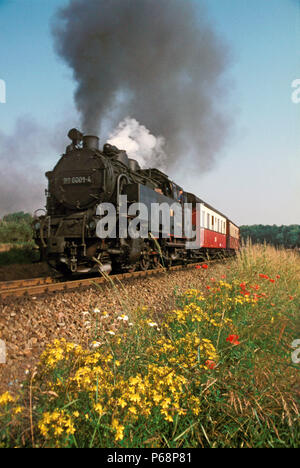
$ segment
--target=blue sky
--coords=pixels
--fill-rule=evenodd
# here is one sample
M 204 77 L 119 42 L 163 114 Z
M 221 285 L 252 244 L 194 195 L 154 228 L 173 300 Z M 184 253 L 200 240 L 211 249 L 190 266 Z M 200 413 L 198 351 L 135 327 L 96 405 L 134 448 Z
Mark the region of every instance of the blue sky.
M 175 173 L 170 175 L 180 184 L 228 215 L 239 224 L 300 224 L 300 105 L 291 102 L 291 82 L 300 76 L 300 0 L 206 0 L 211 23 L 231 49 L 232 63 L 227 76 L 227 82 L 230 89 L 229 105 L 235 125 L 230 138 L 213 170 L 206 174 Z M 78 117 L 74 108 L 73 95 L 75 87 L 71 72 L 56 56 L 50 31 L 50 22 L 57 8 L 65 4 L 65 0 L 0 0 L 0 78 L 7 82 L 7 104 L 0 104 L 0 131 L 8 134 L 12 132 L 19 117 L 29 116 L 41 125 L 53 128 L 68 115 L 70 119 L 70 129 L 77 121 Z M 56 153 L 48 156 L 44 156 L 41 164 L 45 172 L 50 169 L 49 164 L 56 161 Z

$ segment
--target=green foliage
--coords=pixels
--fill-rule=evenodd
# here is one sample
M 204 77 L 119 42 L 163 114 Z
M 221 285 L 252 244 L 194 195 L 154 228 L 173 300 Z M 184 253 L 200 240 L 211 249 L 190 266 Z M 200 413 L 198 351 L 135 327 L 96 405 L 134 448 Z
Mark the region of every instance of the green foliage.
M 19 246 L 14 247 L 9 250 L 5 252 L 0 252 L 0 266 L 13 265 L 30 264 L 39 261 L 40 255 L 33 241 L 25 243 Z
M 19 243 L 30 242 L 33 237 L 32 223 L 33 219 L 31 215 L 27 213 L 19 212 L 20 213 L 15 213 L 4 216 L 3 221 L 0 220 L 0 243 Z
M 266 225 L 253 225 L 251 226 L 241 226 L 240 229 L 242 239 L 245 241 L 250 238 L 253 243 L 263 244 L 265 242 L 269 244 L 277 247 L 281 246 L 287 248 L 300 248 L 300 225 L 281 226 L 273 225 L 274 226 Z

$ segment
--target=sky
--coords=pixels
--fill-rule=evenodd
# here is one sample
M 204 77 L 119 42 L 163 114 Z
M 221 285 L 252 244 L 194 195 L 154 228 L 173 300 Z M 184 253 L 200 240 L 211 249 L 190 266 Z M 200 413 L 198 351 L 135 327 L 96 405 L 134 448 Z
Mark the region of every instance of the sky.
M 213 168 L 205 174 L 190 172 L 188 168 L 168 175 L 188 191 L 194 193 L 228 216 L 239 225 L 252 224 L 300 224 L 300 105 L 292 102 L 292 82 L 300 77 L 300 0 L 212 0 L 205 0 L 211 24 L 230 49 L 231 64 L 227 72 L 225 93 L 232 123 L 232 130 Z M 79 123 L 73 97 L 75 86 L 71 71 L 54 52 L 51 22 L 57 8 L 66 4 L 68 0 L 0 0 L 0 79 L 6 82 L 6 104 L 0 103 L 0 133 L 18 138 L 14 130 L 19 119 L 28 118 L 44 128 L 56 129 L 62 121 L 70 129 Z M 43 173 L 52 169 L 64 147 L 46 153 L 41 147 L 41 157 L 36 163 Z M 43 203 L 42 193 L 32 210 L 42 207 Z M 5 167 L 0 159 L 0 177 L 5 179 Z M 55 131 L 53 137 L 55 143 Z

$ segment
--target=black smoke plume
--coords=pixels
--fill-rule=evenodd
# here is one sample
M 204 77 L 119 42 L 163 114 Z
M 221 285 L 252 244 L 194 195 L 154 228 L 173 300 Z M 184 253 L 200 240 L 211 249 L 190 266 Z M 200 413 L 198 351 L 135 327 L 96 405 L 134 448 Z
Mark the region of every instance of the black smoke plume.
M 56 163 L 60 154 L 62 153 L 66 142 L 66 134 L 68 127 L 62 122 L 52 129 L 46 128 L 37 123 L 34 119 L 28 116 L 25 116 L 18 119 L 12 133 L 8 135 L 0 130 L 0 218 L 9 213 L 23 211 L 32 213 L 37 209 L 45 207 L 45 189 L 47 186 L 47 180 L 45 176 L 46 170 L 51 170 Z
M 108 137 L 107 131 L 113 131 L 117 124 L 127 117 L 135 119 L 153 134 L 162 136 L 166 142 L 164 149 L 167 155 L 167 167 L 184 162 L 198 169 L 206 170 L 210 168 L 225 142 L 231 122 L 224 99 L 227 89 L 225 73 L 230 62 L 230 54 L 228 48 L 214 30 L 208 19 L 205 8 L 197 0 L 70 0 L 68 5 L 58 11 L 53 24 L 56 51 L 70 67 L 77 83 L 75 102 L 80 113 L 83 132 L 100 134 L 102 138 Z

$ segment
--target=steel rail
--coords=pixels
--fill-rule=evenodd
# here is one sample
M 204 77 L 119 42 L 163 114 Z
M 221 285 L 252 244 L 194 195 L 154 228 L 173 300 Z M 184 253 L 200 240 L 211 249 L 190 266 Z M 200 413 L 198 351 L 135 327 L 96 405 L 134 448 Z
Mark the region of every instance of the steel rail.
M 26 279 L 18 280 L 14 280 L 10 281 L 0 282 L 0 292 L 2 291 L 6 291 L 12 289 L 16 289 L 20 288 L 31 287 L 40 285 L 49 284 L 53 283 L 56 280 L 52 277 L 42 277 L 38 278 Z
M 137 271 L 128 273 L 124 273 L 112 275 L 74 280 L 62 282 L 58 282 L 53 278 L 42 278 L 27 280 L 4 282 L 0 283 L 0 300 L 12 297 L 37 296 L 43 294 L 53 292 L 60 292 L 74 290 L 79 288 L 102 284 L 109 284 L 110 282 L 126 280 L 133 278 L 144 278 L 157 275 L 171 271 L 183 270 L 187 269 L 194 268 L 198 265 L 202 265 L 206 263 L 213 264 L 211 263 L 220 262 L 220 259 L 203 262 L 199 262 L 191 264 L 173 266 L 167 269 L 161 268 L 143 271 Z

